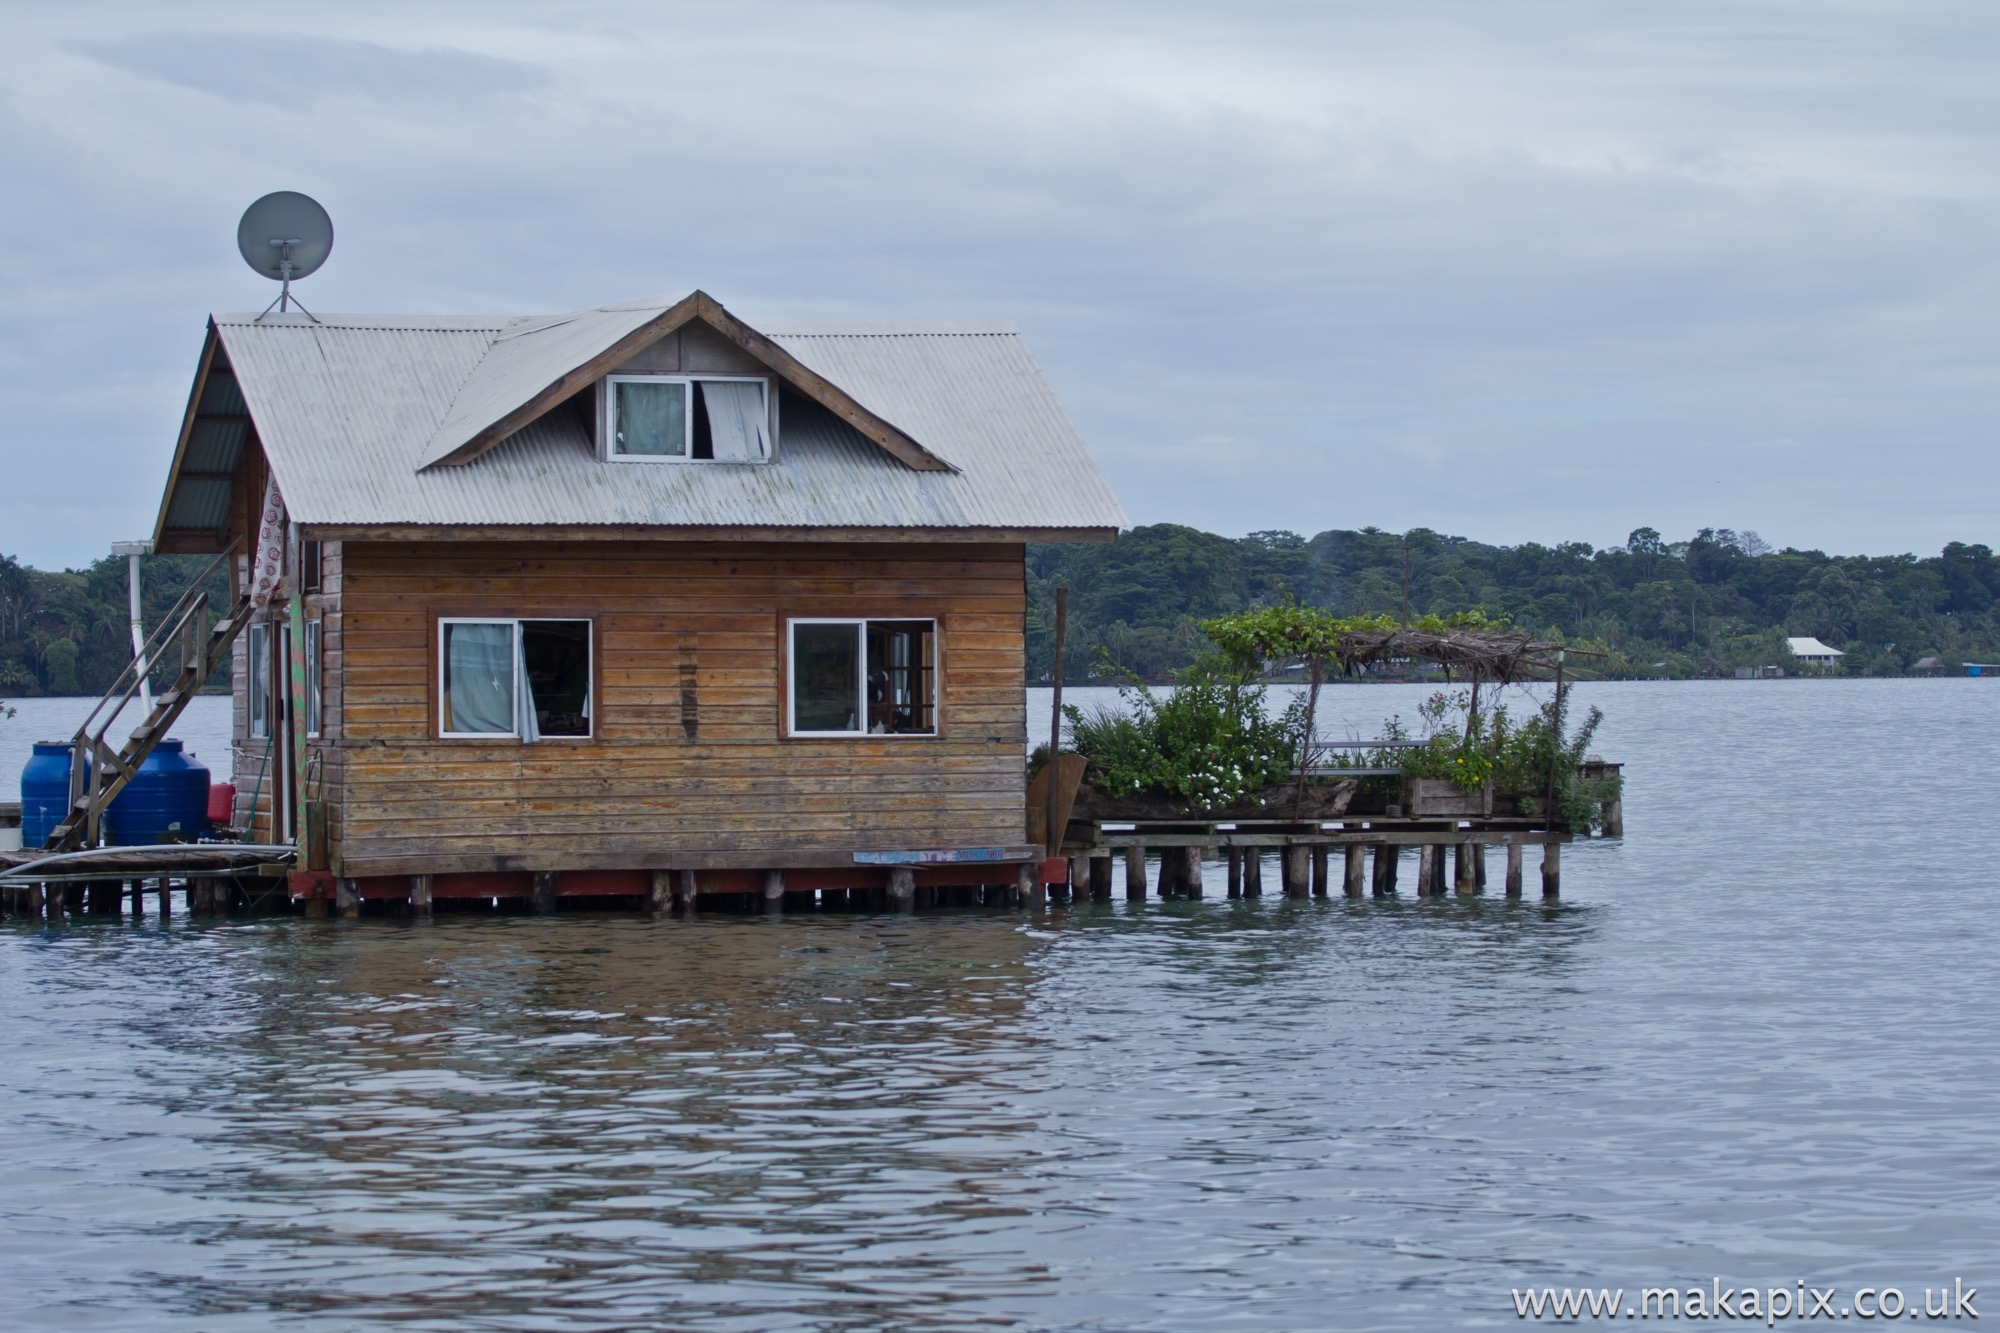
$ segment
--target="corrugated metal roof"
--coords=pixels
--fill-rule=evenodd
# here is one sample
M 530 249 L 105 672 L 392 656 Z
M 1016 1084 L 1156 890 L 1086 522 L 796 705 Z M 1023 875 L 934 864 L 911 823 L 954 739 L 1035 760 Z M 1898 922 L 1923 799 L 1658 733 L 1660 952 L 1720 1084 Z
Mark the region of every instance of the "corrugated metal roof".
M 760 330 L 799 361 L 950 464 L 956 471 L 915 471 L 823 407 L 797 394 L 783 395 L 777 456 L 768 464 L 599 462 L 583 415 L 565 403 L 462 466 L 426 467 L 673 305 L 654 300 L 542 318 L 451 319 L 375 316 L 290 317 L 215 316 L 218 331 L 290 511 L 301 522 L 318 525 L 969 528 L 1015 530 L 1108 529 L 1127 522 L 1121 508 L 1020 336 L 1010 323 L 784 324 Z

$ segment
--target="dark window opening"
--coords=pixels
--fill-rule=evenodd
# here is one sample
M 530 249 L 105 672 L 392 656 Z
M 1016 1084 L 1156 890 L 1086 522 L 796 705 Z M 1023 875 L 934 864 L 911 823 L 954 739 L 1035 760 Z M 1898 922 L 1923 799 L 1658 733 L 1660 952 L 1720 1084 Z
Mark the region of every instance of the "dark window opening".
M 301 543 L 300 550 L 301 561 L 300 578 L 301 592 L 314 593 L 322 591 L 323 576 L 322 569 L 322 544 L 317 541 L 306 541 Z
M 520 625 L 522 658 L 535 714 L 535 728 L 542 737 L 587 737 L 591 735 L 591 626 L 589 621 L 523 621 Z
M 869 680 L 867 696 L 868 732 L 876 734 L 927 734 L 934 731 L 934 623 L 929 621 L 902 622 L 870 621 L 866 625 Z
M 694 385 L 694 413 L 692 425 L 692 446 L 691 457 L 698 460 L 712 460 L 714 455 L 713 430 L 703 387 L 698 380 Z

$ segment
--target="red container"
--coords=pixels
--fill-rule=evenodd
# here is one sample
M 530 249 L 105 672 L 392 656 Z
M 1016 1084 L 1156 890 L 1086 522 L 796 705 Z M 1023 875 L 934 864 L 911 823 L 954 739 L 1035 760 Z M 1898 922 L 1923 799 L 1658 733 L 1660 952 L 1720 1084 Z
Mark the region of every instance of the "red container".
M 210 784 L 208 791 L 207 817 L 211 824 L 226 826 L 233 821 L 233 809 L 236 791 L 233 783 Z

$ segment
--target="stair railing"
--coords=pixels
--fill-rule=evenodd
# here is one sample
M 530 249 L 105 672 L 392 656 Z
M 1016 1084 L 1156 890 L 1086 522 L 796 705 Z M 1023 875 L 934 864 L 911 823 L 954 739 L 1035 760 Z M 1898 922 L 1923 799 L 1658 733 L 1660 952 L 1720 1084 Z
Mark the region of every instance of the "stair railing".
M 110 803 L 136 775 L 142 763 L 229 649 L 246 618 L 247 597 L 241 598 L 226 620 L 210 629 L 208 593 L 200 587 L 243 543 L 238 536 L 189 585 L 79 727 L 71 744 L 68 811 L 44 844 L 44 851 L 64 851 L 80 845 L 94 848 L 101 841 L 103 814 Z M 137 693 L 149 670 L 168 658 L 168 648 L 180 641 L 181 672 L 171 688 L 156 697 L 150 714 L 117 750 L 107 744 L 104 737 Z

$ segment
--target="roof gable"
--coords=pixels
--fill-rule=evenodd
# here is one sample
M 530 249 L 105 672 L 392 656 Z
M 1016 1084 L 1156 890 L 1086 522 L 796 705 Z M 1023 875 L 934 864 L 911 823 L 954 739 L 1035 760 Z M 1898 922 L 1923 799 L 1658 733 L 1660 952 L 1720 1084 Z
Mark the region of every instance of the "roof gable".
M 737 319 L 704 293 L 697 291 L 681 297 L 652 298 L 520 322 L 501 331 L 462 386 L 424 450 L 420 467 L 464 465 L 582 390 L 647 347 L 692 321 L 699 320 L 742 348 L 784 380 L 836 413 L 908 466 L 921 470 L 946 470 L 950 465 L 886 420 L 869 411 L 830 382 L 806 369 L 770 340 Z

